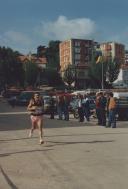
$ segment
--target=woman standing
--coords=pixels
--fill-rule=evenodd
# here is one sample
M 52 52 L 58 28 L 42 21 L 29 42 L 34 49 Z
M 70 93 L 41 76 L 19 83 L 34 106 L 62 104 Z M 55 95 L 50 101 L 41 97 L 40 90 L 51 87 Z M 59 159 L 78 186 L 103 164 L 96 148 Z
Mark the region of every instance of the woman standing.
M 31 121 L 31 127 L 29 135 L 29 137 L 33 137 L 32 136 L 34 129 L 38 128 L 39 132 L 39 140 L 40 144 L 44 143 L 43 138 L 43 117 L 44 103 L 43 99 L 40 95 L 39 93 L 35 93 L 32 99 L 31 99 L 27 108 L 27 110 L 31 112 L 30 114 L 31 116 L 30 115 Z

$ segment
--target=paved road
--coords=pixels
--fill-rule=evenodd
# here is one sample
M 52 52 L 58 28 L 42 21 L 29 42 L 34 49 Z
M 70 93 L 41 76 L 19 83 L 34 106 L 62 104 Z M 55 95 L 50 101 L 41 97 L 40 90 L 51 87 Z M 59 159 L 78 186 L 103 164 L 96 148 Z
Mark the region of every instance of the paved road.
M 0 189 L 95 189 L 128 189 L 128 126 L 127 122 L 118 122 L 118 128 L 115 129 L 96 126 L 96 120 L 91 120 L 90 124 L 84 123 L 79 124 L 77 120 L 72 119 L 68 123 L 67 121 L 51 120 L 46 116 L 44 120 L 44 133 L 45 145 L 39 145 L 38 140 L 38 134 L 36 130 L 34 137 L 30 139 L 28 137 L 28 129 L 30 124 L 28 115 L 24 114 L 11 114 L 7 115 L 0 115 Z M 26 110 L 23 108 L 11 108 L 3 100 L 0 104 L 0 112 L 22 112 Z

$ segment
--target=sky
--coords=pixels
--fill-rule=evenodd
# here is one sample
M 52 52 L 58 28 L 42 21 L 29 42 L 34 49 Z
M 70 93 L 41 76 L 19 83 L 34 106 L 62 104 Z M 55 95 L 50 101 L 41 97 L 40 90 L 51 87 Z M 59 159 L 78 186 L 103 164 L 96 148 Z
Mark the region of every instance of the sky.
M 29 52 L 36 53 L 37 51 L 37 47 L 41 45 L 47 47 L 50 40 L 58 40 L 62 41 L 73 38 L 84 39 L 91 39 L 101 43 L 109 41 L 113 41 L 124 44 L 127 50 L 128 48 L 128 10 L 128 0 L 0 0 L 0 46 L 9 47 L 16 51 L 18 51 L 23 54 L 28 54 Z

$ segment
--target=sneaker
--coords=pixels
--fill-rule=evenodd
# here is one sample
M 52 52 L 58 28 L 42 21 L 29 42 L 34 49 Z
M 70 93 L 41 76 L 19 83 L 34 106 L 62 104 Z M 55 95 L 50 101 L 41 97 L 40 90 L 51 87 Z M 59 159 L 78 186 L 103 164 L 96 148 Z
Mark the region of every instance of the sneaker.
M 43 144 L 44 142 L 44 140 L 42 138 L 40 141 L 40 144 Z
M 29 138 L 33 137 L 32 136 L 32 132 L 30 130 L 29 134 Z

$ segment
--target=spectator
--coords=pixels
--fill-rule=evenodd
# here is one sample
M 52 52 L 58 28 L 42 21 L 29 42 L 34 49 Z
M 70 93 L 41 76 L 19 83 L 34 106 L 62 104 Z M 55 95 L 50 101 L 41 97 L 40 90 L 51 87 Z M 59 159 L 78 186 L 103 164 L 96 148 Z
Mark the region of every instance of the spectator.
M 82 103 L 83 97 L 80 93 L 78 96 L 78 110 L 79 118 L 79 122 L 83 122 L 84 120 L 84 113 Z
M 89 99 L 87 95 L 84 95 L 83 101 L 82 102 L 84 115 L 87 121 L 90 121 L 90 108 Z
M 54 119 L 55 109 L 55 100 L 51 94 L 50 101 L 50 119 Z
M 98 121 L 98 123 L 96 124 L 101 125 L 102 124 L 101 113 L 101 107 L 100 102 L 101 94 L 100 93 L 96 93 L 96 102 L 95 100 L 96 108 L 96 113 Z
M 68 97 L 69 96 L 64 96 L 64 120 L 69 121 L 69 107 L 70 101 Z
M 110 98 L 108 106 L 109 115 L 108 116 L 108 123 L 107 127 L 117 128 L 116 127 L 116 109 L 117 107 L 115 98 L 113 97 L 113 93 L 112 92 L 109 94 Z
M 101 120 L 101 124 L 102 126 L 106 126 L 106 111 L 107 99 L 105 95 L 106 95 L 106 93 L 102 93 L 101 91 L 100 96 L 101 94 L 100 101 L 100 108 Z
M 57 110 L 59 118 L 57 119 L 62 120 L 63 119 L 64 107 L 64 96 L 62 95 L 58 96 L 57 97 Z

